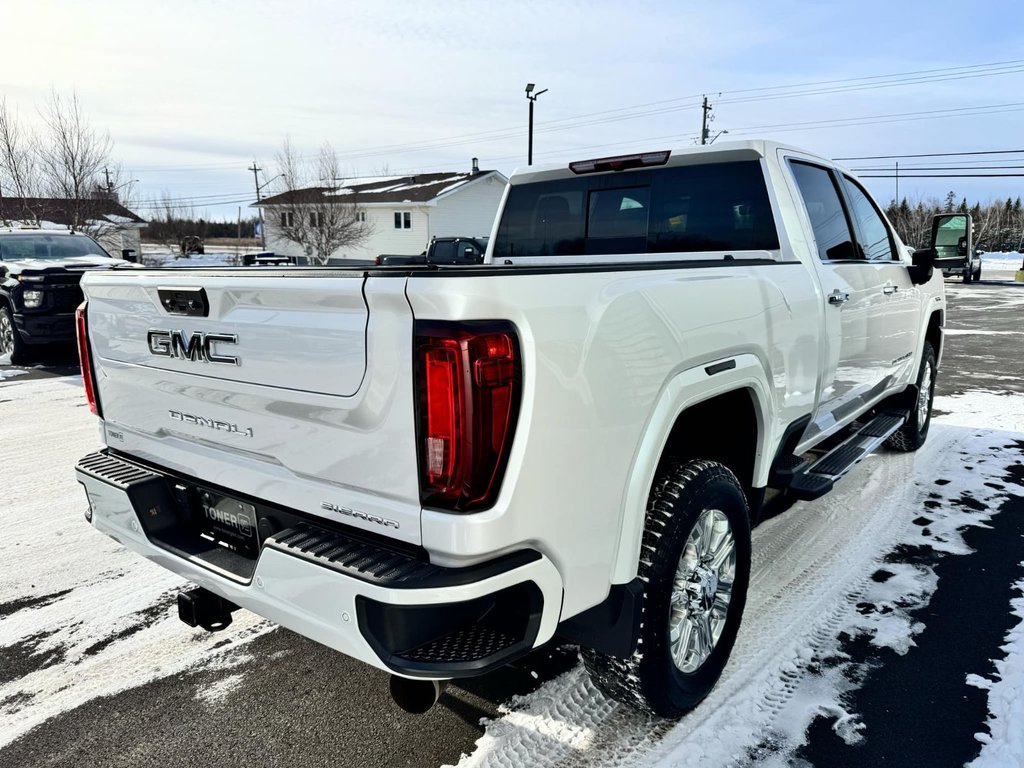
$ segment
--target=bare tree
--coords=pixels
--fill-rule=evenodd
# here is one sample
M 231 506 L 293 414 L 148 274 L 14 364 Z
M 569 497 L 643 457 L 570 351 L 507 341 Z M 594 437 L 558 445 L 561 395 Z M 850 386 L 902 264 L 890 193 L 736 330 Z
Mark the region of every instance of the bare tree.
M 132 205 L 132 182 L 125 182 L 120 167 L 110 162 L 113 146 L 108 133 L 94 128 L 90 123 L 76 94 L 65 97 L 54 91 L 40 113 L 42 128 L 26 140 L 18 114 L 9 108 L 5 100 L 0 100 L 0 202 L 9 218 L 14 210 L 22 220 L 39 222 L 50 216 L 65 218 L 72 228 L 86 232 L 97 238 L 105 238 L 133 225 L 133 220 L 112 215 L 110 201 L 128 206 Z
M 20 198 L 20 205 L 10 205 L 11 209 L 23 208 L 21 216 L 26 219 L 35 219 L 33 212 L 27 208 L 26 200 L 37 195 L 38 176 L 36 172 L 35 156 L 31 148 L 22 138 L 21 124 L 16 113 L 11 112 L 5 98 L 0 100 L 0 204 L 6 195 L 8 201 Z
M 313 264 L 323 265 L 340 248 L 359 245 L 372 234 L 372 226 L 365 221 L 365 215 L 353 193 L 343 187 L 337 154 L 327 141 L 321 147 L 313 167 L 312 179 L 303 169 L 304 165 L 300 155 L 287 137 L 275 159 L 280 176 L 278 202 L 266 208 L 270 225 L 281 238 L 299 245 Z
M 72 227 L 77 229 L 85 227 L 87 221 L 97 218 L 98 202 L 105 199 L 97 196 L 102 170 L 111 163 L 112 143 L 108 132 L 95 130 L 89 122 L 75 93 L 67 98 L 53 91 L 45 107 L 39 112 L 47 129 L 35 140 L 35 151 L 42 190 L 46 196 L 66 200 Z

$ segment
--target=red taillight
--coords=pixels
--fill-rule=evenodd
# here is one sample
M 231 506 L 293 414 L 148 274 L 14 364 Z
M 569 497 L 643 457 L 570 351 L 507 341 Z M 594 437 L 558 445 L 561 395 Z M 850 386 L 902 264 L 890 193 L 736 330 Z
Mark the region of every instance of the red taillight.
M 485 508 L 493 504 L 503 478 L 518 412 L 522 379 L 517 336 L 511 324 L 494 322 L 462 323 L 423 322 L 416 325 L 418 444 L 421 481 L 421 498 L 424 504 L 460 511 Z
M 78 352 L 86 395 L 90 411 L 96 415 L 102 417 L 96 393 L 87 334 L 87 302 L 83 302 L 76 310 L 75 315 L 76 319 Z

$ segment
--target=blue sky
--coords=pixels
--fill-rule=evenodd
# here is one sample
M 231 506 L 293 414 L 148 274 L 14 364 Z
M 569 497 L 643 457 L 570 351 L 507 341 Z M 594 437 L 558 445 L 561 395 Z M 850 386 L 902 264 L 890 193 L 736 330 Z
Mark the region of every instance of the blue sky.
M 51 90 L 77 92 L 95 125 L 110 131 L 118 158 L 142 199 L 161 195 L 194 199 L 195 211 L 233 219 L 238 206 L 252 201 L 252 158 L 273 176 L 273 157 L 285 135 L 310 155 L 324 139 L 333 143 L 350 174 L 468 169 L 471 156 L 507 174 L 526 161 L 527 81 L 549 89 L 536 104 L 535 163 L 560 162 L 633 150 L 691 145 L 700 127 L 699 95 L 708 93 L 715 107 L 714 132 L 775 138 L 833 157 L 1024 148 L 1024 4 L 999 1 L 971 7 L 953 3 L 867 2 L 852 3 L 536 2 L 312 2 L 180 0 L 174 3 L 99 1 L 85 3 L 36 1 L 4 9 L 6 36 L 0 90 L 30 123 Z M 947 189 L 982 201 L 1024 194 L 1024 178 L 902 180 L 900 195 L 942 197 Z M 1016 61 L 997 75 L 980 66 L 951 81 L 944 73 L 852 82 L 860 78 Z M 798 89 L 799 97 L 759 89 L 826 81 L 847 82 Z M 893 195 L 893 180 L 867 179 L 868 186 L 885 202 Z M 856 125 L 799 125 L 854 117 Z

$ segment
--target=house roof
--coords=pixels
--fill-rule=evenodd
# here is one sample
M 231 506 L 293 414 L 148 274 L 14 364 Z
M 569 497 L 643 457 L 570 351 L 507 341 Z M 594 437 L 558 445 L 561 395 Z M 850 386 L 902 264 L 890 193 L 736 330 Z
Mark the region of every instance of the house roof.
M 321 203 L 331 201 L 345 204 L 404 203 L 427 203 L 486 177 L 494 175 L 505 181 L 505 177 L 496 170 L 481 170 L 475 173 L 467 172 L 434 173 L 367 179 L 342 180 L 339 187 L 313 187 L 290 191 L 266 198 L 254 205 L 258 207 L 280 205 Z
M 38 219 L 66 226 L 72 225 L 76 206 L 80 217 L 87 221 L 99 221 L 121 226 L 135 224 L 146 224 L 145 220 L 115 200 L 104 198 L 92 198 L 75 201 L 58 198 L 28 198 L 3 196 L 0 200 L 0 219 L 15 220 Z

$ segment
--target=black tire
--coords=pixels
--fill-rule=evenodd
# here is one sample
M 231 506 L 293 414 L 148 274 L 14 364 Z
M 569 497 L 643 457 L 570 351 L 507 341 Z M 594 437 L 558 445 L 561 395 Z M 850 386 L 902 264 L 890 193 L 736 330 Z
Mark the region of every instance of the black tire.
M 981 267 L 979 266 L 977 270 L 974 273 L 973 278 L 974 282 L 980 282 L 981 280 Z
M 936 355 L 930 343 L 925 343 L 922 354 L 921 364 L 916 382 L 915 399 L 909 406 L 909 416 L 907 422 L 885 441 L 886 446 L 895 450 L 903 452 L 915 451 L 923 445 L 929 431 L 936 376 Z M 928 384 L 924 386 L 926 377 Z M 921 400 L 922 392 L 925 400 Z
M 586 648 L 580 649 L 584 664 L 595 686 L 605 695 L 645 712 L 675 719 L 696 706 L 713 689 L 730 655 L 741 621 L 749 582 L 751 553 L 749 513 L 744 492 L 734 474 L 727 467 L 712 461 L 694 460 L 671 465 L 656 482 L 649 499 L 638 574 L 644 586 L 640 638 L 636 649 L 630 658 L 617 658 Z M 681 601 L 676 603 L 676 626 L 690 623 L 691 633 L 697 632 L 698 613 L 705 616 L 711 651 L 690 671 L 685 671 L 674 661 L 669 627 L 673 621 L 673 589 L 684 554 L 692 558 L 696 523 L 710 518 L 715 521 L 719 544 L 724 541 L 722 519 L 727 520 L 734 544 L 734 560 L 730 557 L 724 573 L 732 575 L 731 595 L 723 612 L 717 600 L 727 579 L 704 582 L 702 588 L 695 580 L 688 581 L 695 593 L 682 592 L 691 605 L 701 603 L 696 609 L 684 608 Z M 713 622 L 721 622 L 724 615 L 717 642 L 713 638 Z M 693 568 L 694 579 L 701 568 Z
M 15 325 L 10 307 L 4 304 L 0 304 L 0 358 L 9 356 L 11 364 L 19 364 L 27 361 L 27 346 L 22 339 Z
M 968 284 L 972 282 L 972 273 L 969 266 L 963 271 L 963 283 Z

